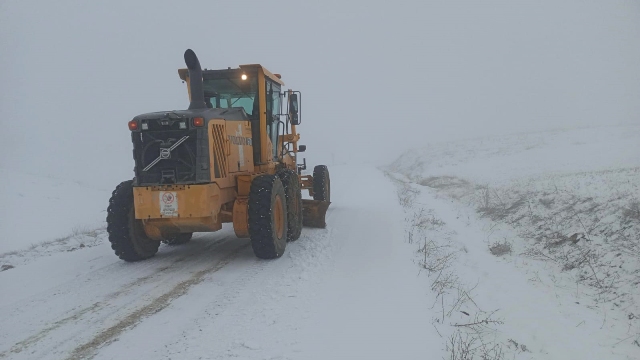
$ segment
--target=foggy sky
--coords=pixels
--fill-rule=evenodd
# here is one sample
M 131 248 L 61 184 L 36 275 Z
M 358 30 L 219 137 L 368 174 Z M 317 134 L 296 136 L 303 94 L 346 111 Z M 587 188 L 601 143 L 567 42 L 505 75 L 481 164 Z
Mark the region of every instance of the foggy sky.
M 86 181 L 98 188 L 111 189 L 120 181 L 133 177 L 132 148 L 126 122 L 139 113 L 186 108 L 188 103 L 186 88 L 178 78 L 177 69 L 184 67 L 183 50 L 193 48 L 205 68 L 223 68 L 258 62 L 280 75 L 288 88 L 302 91 L 303 124 L 299 129 L 310 165 L 342 161 L 386 164 L 405 150 L 429 142 L 562 127 L 589 126 L 640 122 L 640 2 L 631 0 L 449 1 L 260 1 L 57 1 L 1 0 L 0 5 L 0 150 L 0 170 L 11 169 Z

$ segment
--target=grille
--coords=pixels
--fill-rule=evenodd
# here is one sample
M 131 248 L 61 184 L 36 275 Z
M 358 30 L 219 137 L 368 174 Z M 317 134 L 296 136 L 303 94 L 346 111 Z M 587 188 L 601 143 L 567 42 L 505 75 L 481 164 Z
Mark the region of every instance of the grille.
M 144 131 L 137 134 L 133 138 L 136 163 L 136 174 L 139 185 L 167 184 L 180 183 L 196 183 L 197 167 L 197 130 L 167 130 L 165 131 Z
M 212 129 L 214 162 L 215 178 L 226 178 L 228 169 L 227 159 L 227 155 L 225 152 L 226 145 L 225 126 L 221 124 L 213 124 Z

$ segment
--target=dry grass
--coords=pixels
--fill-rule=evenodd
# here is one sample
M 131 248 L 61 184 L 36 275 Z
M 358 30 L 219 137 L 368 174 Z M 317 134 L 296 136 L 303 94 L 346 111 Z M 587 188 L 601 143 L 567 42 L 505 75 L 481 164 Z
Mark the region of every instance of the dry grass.
M 495 341 L 491 335 L 497 330 L 493 326 L 504 324 L 501 320 L 492 318 L 496 311 L 489 313 L 481 313 L 475 316 L 473 320 L 467 323 L 461 324 L 453 324 L 457 329 L 449 338 L 447 344 L 447 350 L 451 360 L 471 360 L 475 359 L 482 360 L 501 360 L 505 358 L 504 349 L 503 345 Z M 525 350 L 526 345 L 522 345 Z
M 506 240 L 502 242 L 495 242 L 489 246 L 489 250 L 493 256 L 502 256 L 506 255 L 511 254 L 512 250 L 512 245 L 508 242 Z
M 409 183 L 402 182 L 389 175 L 398 187 L 398 200 L 405 209 L 407 226 L 406 235 L 407 242 L 418 245 L 417 253 L 420 271 L 426 271 L 431 289 L 435 295 L 435 301 L 432 308 L 438 315 L 431 321 L 437 332 L 451 333 L 447 340 L 446 349 L 451 360 L 470 360 L 475 359 L 498 360 L 505 359 L 502 351 L 503 347 L 491 334 L 491 327 L 500 325 L 501 321 L 491 318 L 495 312 L 487 313 L 480 310 L 471 296 L 477 285 L 470 288 L 462 284 L 455 270 L 455 264 L 461 251 L 466 251 L 453 245 L 451 238 L 452 234 L 446 227 L 445 222 L 438 218 L 433 211 L 421 207 L 417 208 L 415 199 L 419 192 Z M 468 186 L 467 182 L 458 182 L 455 178 L 443 179 L 432 178 L 422 183 L 423 185 L 441 189 L 455 189 L 457 185 Z M 473 321 L 469 323 L 446 324 L 448 319 L 452 319 L 461 313 L 471 316 L 469 312 L 464 310 L 474 309 Z
M 640 313 L 640 269 L 632 267 L 640 256 L 640 205 L 635 184 L 640 183 L 640 172 L 635 168 L 611 172 L 571 174 L 555 177 L 528 180 L 497 188 L 474 184 L 448 176 L 427 178 L 420 182 L 468 205 L 474 207 L 479 215 L 490 220 L 495 224 L 505 224 L 515 229 L 519 237 L 528 241 L 518 245 L 525 248 L 524 255 L 537 259 L 555 263 L 562 272 L 568 273 L 567 277 L 574 279 L 585 293 L 598 303 L 607 303 L 614 307 L 623 308 L 630 314 L 630 327 L 640 329 L 640 316 L 636 317 L 635 313 Z M 504 241 L 489 244 L 489 250 L 493 255 L 502 256 L 513 253 L 513 244 Z
M 622 212 L 622 222 L 625 224 L 640 223 L 640 201 L 636 200 L 631 200 L 629 206 L 624 208 Z

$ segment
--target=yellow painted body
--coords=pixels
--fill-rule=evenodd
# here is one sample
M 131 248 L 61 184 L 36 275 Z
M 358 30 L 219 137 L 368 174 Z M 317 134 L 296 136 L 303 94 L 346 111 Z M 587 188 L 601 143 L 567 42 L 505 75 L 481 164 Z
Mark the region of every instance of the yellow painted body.
M 209 152 L 211 183 L 195 185 L 171 185 L 134 187 L 135 217 L 143 222 L 145 232 L 151 239 L 162 240 L 179 233 L 216 231 L 221 228 L 223 222 L 233 222 L 235 232 L 238 237 L 248 237 L 248 198 L 252 179 L 261 174 L 275 174 L 277 169 L 284 168 L 296 170 L 297 143 L 300 137 L 297 133 L 295 124 L 290 126 L 291 133 L 279 136 L 277 146 L 281 149 L 283 143 L 293 143 L 293 156 L 287 154 L 281 155 L 277 162 L 273 159 L 272 145 L 266 130 L 266 114 L 265 77 L 281 85 L 285 85 L 279 78 L 259 65 L 241 65 L 243 69 L 254 69 L 258 71 L 259 106 L 260 116 L 259 121 L 261 145 L 261 159 L 254 165 L 252 142 L 245 139 L 252 139 L 251 121 L 227 121 L 220 119 L 208 121 Z M 178 206 L 168 214 L 162 212 L 163 195 L 169 193 Z M 187 82 L 187 89 L 190 89 L 187 69 L 178 70 L 181 79 Z M 312 180 L 308 175 L 300 180 L 303 188 L 310 189 Z
M 220 206 L 223 201 L 222 197 L 229 197 L 229 191 L 222 192 L 216 183 L 200 185 L 183 185 L 140 187 L 134 187 L 134 202 L 136 218 L 143 221 L 145 231 L 150 238 L 160 240 L 174 234 L 183 232 L 214 231 L 221 229 L 221 223 L 219 218 Z M 162 215 L 161 210 L 161 204 L 163 200 L 163 195 L 169 193 L 177 203 L 177 212 L 170 215 Z
M 254 172 L 253 152 L 251 143 L 241 140 L 243 138 L 251 138 L 251 126 L 249 121 L 235 121 L 213 120 L 208 123 L 210 170 L 212 183 L 195 185 L 171 185 L 134 187 L 134 203 L 136 219 L 143 220 L 145 231 L 149 237 L 159 240 L 176 233 L 214 231 L 221 229 L 222 222 L 231 222 L 233 218 L 231 212 L 227 218 L 220 213 L 222 206 L 228 203 L 232 204 L 238 197 L 238 176 L 250 177 Z M 177 202 L 177 210 L 169 216 L 161 214 L 161 195 L 170 192 Z M 248 186 L 245 193 L 248 197 Z M 228 208 L 233 209 L 233 204 Z

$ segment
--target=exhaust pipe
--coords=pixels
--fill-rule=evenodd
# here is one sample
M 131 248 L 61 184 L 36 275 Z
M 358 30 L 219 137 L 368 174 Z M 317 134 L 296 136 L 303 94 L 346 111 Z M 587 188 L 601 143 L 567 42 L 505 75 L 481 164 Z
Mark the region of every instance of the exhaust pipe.
M 191 101 L 188 110 L 197 109 L 206 109 L 207 107 L 204 100 L 204 95 L 202 71 L 200 63 L 196 55 L 193 50 L 187 49 L 184 54 L 185 63 L 189 71 L 189 78 Z

